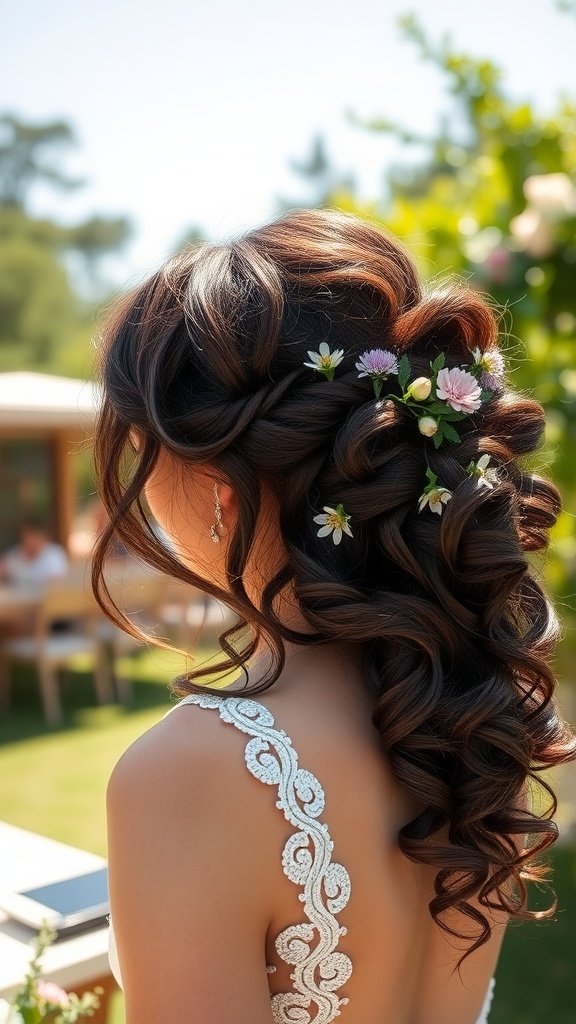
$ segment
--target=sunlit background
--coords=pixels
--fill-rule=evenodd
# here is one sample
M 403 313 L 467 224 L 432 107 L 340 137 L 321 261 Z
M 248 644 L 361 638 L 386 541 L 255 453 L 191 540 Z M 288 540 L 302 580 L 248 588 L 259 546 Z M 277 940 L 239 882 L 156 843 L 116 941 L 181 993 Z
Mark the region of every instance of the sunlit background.
M 224 239 L 295 206 L 332 206 L 357 213 L 396 232 L 411 249 L 427 279 L 454 272 L 500 302 L 502 338 L 517 386 L 545 403 L 548 421 L 546 444 L 537 463 L 559 484 L 565 504 L 543 572 L 563 619 L 565 637 L 558 656 L 562 706 L 575 721 L 576 465 L 576 3 L 539 0 L 401 2 L 293 0 L 292 4 L 164 1 L 78 3 L 27 0 L 3 7 L 0 69 L 0 555 L 17 544 L 23 521 L 40 519 L 50 541 L 65 550 L 72 571 L 82 569 L 102 520 L 88 451 L 94 404 L 89 382 L 99 321 L 113 296 L 142 277 L 190 239 Z M 62 717 L 50 723 L 32 666 L 10 666 L 11 692 L 0 717 L 0 819 L 98 853 L 105 853 L 103 790 L 114 761 L 131 740 L 158 719 L 168 700 L 166 683 L 181 665 L 177 657 L 149 651 L 119 650 L 117 676 L 131 679 L 130 694 L 116 684 L 117 702 L 98 701 L 89 664 L 81 661 L 62 683 Z M 576 929 L 576 784 L 572 768 L 557 777 L 562 841 L 553 857 L 562 909 L 555 923 L 511 929 L 501 962 L 490 1024 L 567 1024 L 576 1018 L 576 987 L 572 963 Z M 200 660 L 213 655 L 217 630 L 213 621 L 199 641 Z M 0 630 L 11 637 L 9 579 L 0 606 Z M 164 602 L 194 623 L 194 610 L 173 593 Z M 121 1020 L 121 999 L 113 997 L 108 1022 Z M 524 975 L 525 956 L 537 957 L 537 968 Z

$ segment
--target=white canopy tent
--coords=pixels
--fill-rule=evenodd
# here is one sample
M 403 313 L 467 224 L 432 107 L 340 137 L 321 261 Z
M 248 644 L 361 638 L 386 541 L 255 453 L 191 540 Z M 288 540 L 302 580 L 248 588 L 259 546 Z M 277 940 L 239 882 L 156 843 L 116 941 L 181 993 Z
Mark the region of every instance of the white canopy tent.
M 19 524 L 25 517 L 42 515 L 55 538 L 67 547 L 76 509 L 76 486 L 73 460 L 75 453 L 86 449 L 86 442 L 93 430 L 98 406 L 98 386 L 88 381 L 34 372 L 0 372 L 0 548 L 13 540 Z
M 98 392 L 96 385 L 89 381 L 27 371 L 0 373 L 0 427 L 5 428 L 25 427 L 38 429 L 75 427 L 80 429 L 89 428 L 94 424 Z

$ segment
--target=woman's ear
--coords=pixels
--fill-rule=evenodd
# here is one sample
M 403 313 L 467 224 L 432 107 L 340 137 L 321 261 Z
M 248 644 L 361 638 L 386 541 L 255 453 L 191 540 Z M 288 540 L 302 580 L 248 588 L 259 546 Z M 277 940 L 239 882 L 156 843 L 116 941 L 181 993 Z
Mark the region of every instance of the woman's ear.
M 233 518 L 237 516 L 238 505 L 236 495 L 234 489 L 228 484 L 220 481 L 217 485 L 218 498 L 222 509 L 223 518 L 225 519 L 226 513 Z

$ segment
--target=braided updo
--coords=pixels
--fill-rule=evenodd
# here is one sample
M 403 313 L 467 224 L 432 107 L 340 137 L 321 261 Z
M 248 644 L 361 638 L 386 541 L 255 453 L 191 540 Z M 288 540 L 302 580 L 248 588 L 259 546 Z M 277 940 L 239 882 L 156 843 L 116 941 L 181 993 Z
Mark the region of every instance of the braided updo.
M 359 376 L 355 364 L 363 351 L 380 347 L 408 355 L 413 376 L 429 374 L 431 360 L 443 351 L 448 368 L 471 362 L 471 350 L 494 350 L 499 340 L 498 318 L 480 294 L 456 282 L 426 291 L 400 241 L 351 216 L 335 212 L 296 210 L 227 244 L 205 244 L 187 249 L 115 305 L 105 331 L 101 357 L 104 399 L 94 442 L 101 493 L 111 521 L 95 553 L 93 583 L 103 609 L 128 632 L 140 634 L 107 595 L 102 573 L 106 551 L 115 530 L 129 549 L 152 565 L 228 603 L 239 619 L 219 637 L 225 661 L 191 670 L 171 685 L 178 696 L 199 690 L 201 677 L 244 665 L 263 635 L 276 658 L 270 678 L 243 692 L 249 696 L 274 684 L 284 665 L 283 639 L 305 645 L 336 640 L 362 645 L 364 678 L 377 700 L 373 718 L 396 778 L 428 807 L 399 831 L 398 844 L 407 857 L 439 868 L 430 912 L 441 927 L 460 936 L 441 919 L 444 911 L 455 907 L 479 925 L 479 935 L 465 956 L 490 938 L 490 922 L 467 901 L 473 898 L 523 919 L 549 915 L 555 911 L 528 911 L 526 881 L 543 879 L 548 869 L 534 859 L 557 839 L 555 793 L 538 772 L 576 757 L 576 739 L 557 708 L 551 661 L 558 633 L 554 612 L 526 556 L 545 547 L 561 505 L 556 487 L 521 464 L 541 443 L 545 416 L 539 403 L 515 392 L 506 379 L 479 411 L 458 423 L 460 442 L 436 446 L 419 432 L 417 421 L 400 402 L 375 400 L 371 379 Z M 227 592 L 196 575 L 163 546 L 148 523 L 141 497 L 161 448 L 190 465 L 208 463 L 234 488 L 240 513 L 227 553 Z M 254 538 L 262 481 L 276 494 L 286 563 L 267 581 L 259 609 L 248 598 L 242 579 Z M 313 514 L 340 501 L 350 516 L 354 534 L 337 546 L 319 536 Z M 454 495 L 439 516 L 417 510 L 428 467 Z M 345 352 L 334 379 L 329 382 L 304 365 L 308 352 L 324 342 Z M 311 632 L 298 633 L 277 618 L 273 600 L 289 582 Z M 499 473 L 494 487 L 480 487 L 465 468 L 486 453 Z M 525 794 L 533 781 L 545 789 L 552 803 L 543 815 L 526 809 Z M 125 459 L 132 427 L 144 442 L 129 471 Z M 535 835 L 534 844 L 520 852 L 510 836 Z M 450 848 L 429 842 L 447 824 Z

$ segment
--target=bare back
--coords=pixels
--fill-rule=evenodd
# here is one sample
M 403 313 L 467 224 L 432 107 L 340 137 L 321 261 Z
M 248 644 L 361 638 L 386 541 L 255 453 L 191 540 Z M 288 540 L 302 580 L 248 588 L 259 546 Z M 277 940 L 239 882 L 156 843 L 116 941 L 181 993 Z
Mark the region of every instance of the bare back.
M 336 916 L 346 931 L 337 948 L 353 962 L 352 975 L 342 990 L 350 1000 L 341 1010 L 341 1024 L 474 1024 L 478 1020 L 494 971 L 504 935 L 505 920 L 502 915 L 490 941 L 463 964 L 461 981 L 457 973 L 450 977 L 456 961 L 468 944 L 446 935 L 434 922 L 427 906 L 433 897 L 435 869 L 411 862 L 397 847 L 397 831 L 424 808 L 395 780 L 377 732 L 370 719 L 374 699 L 359 687 L 330 689 L 330 684 L 307 687 L 304 680 L 282 687 L 273 686 L 254 699 L 272 712 L 277 728 L 285 730 L 298 753 L 300 766 L 315 774 L 325 793 L 325 808 L 321 819 L 327 823 L 334 846 L 334 858 L 345 866 L 350 876 L 352 894 L 345 908 Z M 286 878 L 277 855 L 275 901 L 266 940 L 267 962 L 276 966 L 270 991 L 285 991 L 291 987 L 290 968 L 280 962 L 274 948 L 275 937 L 289 922 L 301 920 L 297 888 Z M 279 813 L 271 824 L 272 847 L 281 850 L 287 836 L 286 822 Z M 461 931 L 467 932 L 465 919 L 459 914 L 452 918 Z
M 267 909 L 260 939 L 265 959 L 274 1022 L 295 1019 L 325 1024 L 336 1019 L 346 1024 L 482 1024 L 487 1020 L 494 972 L 504 933 L 505 918 L 494 928 L 492 939 L 462 965 L 462 979 L 452 971 L 466 944 L 443 933 L 430 916 L 428 904 L 433 895 L 435 869 L 409 861 L 397 848 L 397 830 L 423 809 L 395 780 L 370 717 L 374 701 L 359 680 L 346 679 L 345 667 L 336 667 L 330 678 L 310 677 L 311 666 L 246 701 L 236 683 L 221 691 L 221 696 L 191 695 L 173 707 L 159 726 L 177 746 L 206 726 L 212 750 L 217 744 L 228 773 L 247 775 L 244 758 L 256 777 L 241 780 L 245 787 L 246 829 L 251 829 L 250 814 L 257 808 L 257 868 L 251 900 Z M 311 812 L 327 835 L 325 863 L 321 866 L 316 897 L 317 920 L 306 915 L 298 870 L 301 842 L 290 847 L 302 821 L 281 813 L 277 773 L 259 769 L 274 748 L 270 736 L 282 735 L 284 752 L 293 751 L 293 762 L 284 764 L 284 778 L 293 781 L 296 766 L 311 774 L 323 792 L 321 812 Z M 311 954 L 306 961 L 305 947 L 312 949 L 310 920 L 325 937 L 317 946 L 316 968 L 324 964 L 328 979 L 320 980 Z M 342 877 L 337 874 L 326 884 L 329 859 L 350 879 L 349 897 L 342 898 Z M 268 711 L 266 730 L 249 724 L 260 708 Z M 322 991 L 326 982 L 328 996 L 315 1002 L 309 991 Z M 309 1016 L 289 1017 L 296 1007 L 305 1009 Z M 464 917 L 454 916 L 453 921 L 466 933 Z M 314 783 L 306 799 L 314 802 Z M 273 784 L 264 788 L 259 779 Z M 285 870 L 290 859 L 294 870 Z

